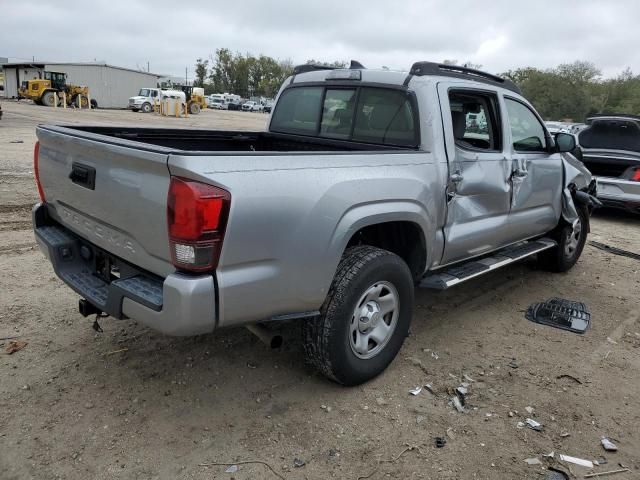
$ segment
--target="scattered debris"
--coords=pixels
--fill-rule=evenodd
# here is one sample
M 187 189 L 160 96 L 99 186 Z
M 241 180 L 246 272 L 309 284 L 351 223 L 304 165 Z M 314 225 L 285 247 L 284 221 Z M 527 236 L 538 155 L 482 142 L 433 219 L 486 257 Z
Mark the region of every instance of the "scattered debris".
M 561 432 L 560 435 L 563 438 L 569 437 L 571 434 L 568 432 Z
M 443 437 L 435 437 L 435 444 L 436 448 L 443 448 L 446 444 L 446 439 Z
M 617 451 L 618 447 L 606 437 L 602 437 L 601 439 L 601 443 L 603 447 L 606 451 Z
M 540 423 L 530 418 L 527 418 L 525 422 L 527 426 L 528 426 L 532 429 L 538 431 L 542 431 L 544 426 Z
M 525 459 L 525 462 L 529 465 L 541 465 L 542 463 L 539 459 L 534 457 L 535 458 L 529 458 Z
M 550 467 L 545 478 L 545 480 L 567 480 L 570 478 L 569 477 L 566 473 L 561 470 L 551 467 Z
M 465 380 L 471 383 L 473 383 L 476 381 L 469 376 L 470 375 L 465 374 L 463 376 Z
M 595 477 L 606 476 L 621 473 L 629 472 L 631 470 L 628 468 L 622 468 L 622 469 L 600 472 L 584 475 L 584 478 L 591 478 Z
M 608 338 L 606 339 L 608 343 L 615 345 L 617 345 L 617 342 L 611 338 L 610 337 L 606 337 Z
M 250 362 L 247 362 L 247 368 L 252 369 L 257 369 L 257 365 Z
M 21 144 L 25 142 L 22 140 L 12 140 L 8 143 L 17 144 Z
M 128 351 L 128 348 L 126 347 L 124 348 L 108 352 L 103 354 L 103 356 L 108 356 L 114 354 Z
M 621 249 L 602 243 L 595 241 L 589 241 L 589 244 L 594 247 L 615 255 L 623 256 L 631 258 L 636 260 L 640 260 L 640 254 Z
M 464 397 L 468 394 L 468 388 L 462 385 L 456 388 L 457 395 Z
M 449 438 L 453 440 L 455 437 L 455 433 L 454 435 L 453 430 L 450 426 L 448 429 L 447 427 L 446 433 Z
M 17 352 L 21 350 L 27 346 L 28 342 L 23 341 L 19 340 L 11 340 L 5 349 L 6 353 L 10 355 Z
M 454 407 L 458 412 L 463 413 L 465 412 L 465 410 L 458 397 L 459 396 L 452 396 L 451 398 L 451 402 Z
M 99 333 L 103 333 L 103 330 L 98 321 L 96 317 L 92 325 L 92 327 L 95 331 Z
M 571 463 L 589 468 L 593 468 L 594 466 L 592 461 L 566 455 L 560 454 L 559 459 L 566 462 Z
M 398 460 L 405 454 L 410 451 L 416 450 L 421 453 L 420 447 L 416 445 L 408 445 L 405 449 L 400 452 L 396 457 L 389 459 L 382 460 L 378 460 L 378 465 L 373 471 L 366 475 L 358 476 L 356 480 L 363 480 L 367 479 L 371 477 L 378 471 L 380 464 L 385 463 L 394 463 Z M 283 480 L 283 477 L 279 476 Z
M 519 421 L 518 423 L 517 421 L 516 427 L 520 429 L 525 427 L 525 423 Z
M 323 404 L 321 405 L 321 409 L 322 409 L 328 412 L 331 412 L 332 408 L 333 407 L 329 406 Z
M 295 458 L 294 459 L 294 467 L 296 468 L 300 468 L 307 464 L 306 463 L 303 459 Z
M 546 458 L 554 458 L 555 456 L 555 452 L 553 451 L 547 454 L 543 454 L 542 456 Z
M 526 410 L 528 414 L 532 415 L 534 411 L 534 408 L 530 406 L 526 406 L 528 407 L 525 407 L 525 411 Z
M 425 384 L 424 386 L 431 394 L 436 395 L 436 394 L 431 384 Z
M 278 473 L 271 465 L 266 462 L 259 460 L 251 460 L 249 461 L 242 461 L 233 463 L 225 462 L 215 462 L 203 463 L 199 464 L 200 467 L 221 466 L 228 466 L 228 468 L 236 467 L 236 471 L 235 469 L 234 472 L 228 472 L 231 473 L 237 472 L 237 470 L 239 465 L 258 464 L 266 466 L 276 477 L 282 480 L 286 480 L 283 476 Z
M 436 360 L 440 359 L 439 358 L 439 356 L 436 352 L 432 351 L 431 353 L 431 357 L 435 359 Z
M 590 325 L 591 319 L 591 315 L 587 306 L 583 303 L 568 300 L 554 297 L 544 302 L 532 304 L 527 310 L 525 317 L 529 320 L 533 322 L 581 334 L 585 333 Z
M 515 369 L 519 368 L 519 366 L 516 362 L 515 359 L 513 359 L 506 365 L 513 369 Z
M 235 473 L 238 471 L 239 467 L 236 465 L 231 465 L 225 469 L 225 473 Z
M 608 463 L 608 461 L 603 457 L 599 457 L 598 459 L 593 461 L 594 465 L 603 465 Z
M 418 424 L 422 423 L 425 419 L 426 418 L 422 415 L 418 415 L 416 418 L 416 424 Z
M 421 392 L 423 387 L 422 386 L 418 386 L 414 388 L 409 390 L 409 393 L 414 396 L 416 396 Z
M 582 384 L 582 381 L 581 381 L 577 378 L 571 375 L 567 374 L 563 374 L 559 375 L 555 378 L 558 379 L 567 378 L 579 384 Z

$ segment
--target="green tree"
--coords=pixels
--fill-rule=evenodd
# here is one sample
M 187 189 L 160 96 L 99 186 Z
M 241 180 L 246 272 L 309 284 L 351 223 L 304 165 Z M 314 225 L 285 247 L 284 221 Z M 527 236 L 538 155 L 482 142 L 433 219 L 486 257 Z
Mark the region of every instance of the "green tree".
M 195 71 L 195 79 L 193 85 L 197 87 L 205 87 L 205 80 L 208 74 L 208 67 L 209 61 L 199 58 L 196 60 Z

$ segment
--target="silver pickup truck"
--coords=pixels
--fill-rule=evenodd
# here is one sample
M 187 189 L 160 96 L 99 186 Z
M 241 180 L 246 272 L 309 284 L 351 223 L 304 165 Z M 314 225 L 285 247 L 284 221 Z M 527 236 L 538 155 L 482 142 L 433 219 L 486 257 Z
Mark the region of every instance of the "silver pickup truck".
M 367 70 L 357 64 L 341 70 L 309 65 L 298 67 L 281 88 L 266 132 L 249 132 L 86 126 L 38 126 L 34 169 L 41 200 L 32 210 L 36 239 L 59 277 L 81 296 L 80 313 L 133 319 L 169 335 L 195 335 L 241 324 L 264 333 L 263 322 L 300 319 L 306 358 L 326 376 L 347 386 L 361 383 L 382 372 L 395 357 L 409 331 L 415 287 L 445 289 L 531 255 L 548 271 L 566 271 L 576 263 L 586 241 L 595 185 L 585 167 L 567 153 L 576 146 L 573 135 L 550 136 L 538 114 L 510 81 L 476 70 L 419 61 L 407 72 Z

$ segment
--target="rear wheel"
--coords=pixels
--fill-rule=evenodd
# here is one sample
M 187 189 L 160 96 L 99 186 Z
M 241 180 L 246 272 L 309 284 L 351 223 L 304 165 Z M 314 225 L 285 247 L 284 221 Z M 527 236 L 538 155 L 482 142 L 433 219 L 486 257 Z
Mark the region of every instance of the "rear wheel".
M 189 113 L 193 115 L 201 113 L 200 112 L 200 105 L 196 103 L 191 103 L 189 106 Z
M 53 91 L 47 91 L 42 95 L 41 100 L 41 104 L 45 106 L 53 107 L 56 103 L 56 99 Z
M 361 246 L 348 249 L 341 261 L 327 297 L 322 307 L 320 316 L 303 324 L 304 348 L 307 360 L 328 378 L 344 385 L 356 385 L 367 381 L 383 372 L 398 353 L 408 332 L 412 314 L 414 290 L 413 281 L 409 268 L 401 258 L 391 252 L 370 246 Z
M 583 250 L 589 229 L 589 215 L 587 207 L 583 205 L 577 205 L 576 208 L 578 215 L 578 219 L 573 226 L 563 222 L 550 236 L 557 241 L 558 246 L 538 254 L 538 263 L 543 269 L 555 272 L 565 272 L 572 268 L 578 260 Z

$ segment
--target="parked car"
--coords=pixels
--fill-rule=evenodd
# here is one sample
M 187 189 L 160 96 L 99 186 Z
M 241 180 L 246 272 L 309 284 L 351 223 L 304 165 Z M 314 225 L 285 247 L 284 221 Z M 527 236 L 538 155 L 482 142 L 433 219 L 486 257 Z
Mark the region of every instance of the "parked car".
M 242 110 L 242 102 L 239 100 L 234 100 L 236 99 L 227 101 L 227 109 L 230 110 L 238 110 L 238 111 Z
M 78 308 L 83 316 L 105 312 L 115 318 L 131 318 L 169 335 L 194 335 L 243 324 L 264 338 L 271 335 L 261 321 L 302 321 L 305 355 L 326 377 L 346 385 L 360 384 L 381 373 L 398 353 L 409 331 L 416 288 L 446 289 L 532 255 L 543 269 L 564 273 L 578 261 L 586 241 L 595 185 L 585 167 L 566 153 L 576 147 L 573 135 L 558 133 L 553 141 L 536 111 L 510 80 L 460 67 L 418 62 L 407 72 L 298 66 L 282 86 L 266 131 L 218 131 L 102 126 L 38 126 L 34 166 L 41 202 L 32 209 L 35 238 L 59 277 L 82 297 Z M 486 133 L 467 132 L 467 116 L 481 112 L 491 126 Z
M 562 122 L 546 121 L 545 125 L 550 134 L 554 135 L 558 133 L 571 133 L 570 129 L 570 125 Z
M 266 103 L 263 106 L 262 112 L 265 113 L 271 113 L 272 109 L 273 103 L 274 102 L 270 101 Z
M 253 101 L 248 101 L 242 104 L 242 111 L 256 112 L 260 112 L 263 108 L 262 105 L 257 102 Z
M 578 156 L 592 173 L 597 177 L 598 185 L 598 199 L 607 206 L 621 209 L 640 214 L 640 116 L 630 115 L 601 115 L 587 119 L 587 127 L 579 132 L 578 137 L 579 151 Z
M 3 114 L 2 110 L 2 106 L 0 103 L 0 121 L 2 118 L 2 112 Z
M 215 109 L 222 110 L 226 110 L 228 109 L 228 105 L 226 101 L 222 98 L 216 97 L 209 97 L 209 107 Z

